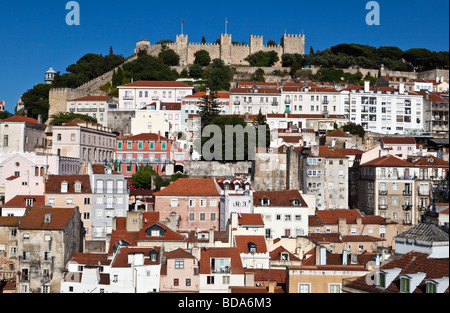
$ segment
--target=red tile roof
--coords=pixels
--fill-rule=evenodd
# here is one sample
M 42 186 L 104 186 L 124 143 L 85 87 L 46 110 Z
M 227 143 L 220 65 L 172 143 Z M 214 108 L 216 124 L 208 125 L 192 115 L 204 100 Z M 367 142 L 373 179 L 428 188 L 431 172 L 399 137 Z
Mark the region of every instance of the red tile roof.
M 260 225 L 264 226 L 264 222 L 261 214 L 253 213 L 240 213 L 238 217 L 238 224 L 241 225 L 255 225 L 260 226 Z
M 88 194 L 92 193 L 92 191 L 90 183 L 90 179 L 89 175 L 49 175 L 45 183 L 45 194 L 74 194 L 78 193 L 83 194 Z M 68 183 L 68 189 L 67 193 L 61 193 L 61 185 L 64 181 Z M 81 192 L 75 192 L 75 183 L 80 181 L 81 185 Z
M 112 262 L 108 258 L 108 254 L 104 253 L 73 253 L 69 259 L 68 262 L 75 263 L 77 263 L 81 265 L 100 265 L 98 264 L 104 265 L 108 265 Z
M 289 257 L 288 261 L 300 261 L 300 259 L 295 255 L 290 252 L 282 246 L 280 246 L 274 249 L 275 250 L 270 251 L 270 260 L 273 261 L 280 261 L 281 259 L 281 254 L 284 253 L 288 253 Z
M 0 216 L 0 226 L 12 227 L 16 227 L 19 225 L 22 218 L 23 217 L 11 216 Z
M 201 248 L 201 254 L 199 263 L 200 267 L 200 274 L 211 274 L 211 258 L 230 258 L 231 264 L 230 262 L 231 270 L 231 275 L 235 275 L 238 274 L 242 275 L 245 273 L 244 269 L 242 265 L 241 259 L 238 248 L 232 247 L 224 247 L 220 248 Z
M 365 151 L 359 149 L 347 148 L 335 148 L 335 152 L 336 151 L 342 154 L 347 156 L 354 155 L 358 155 L 364 153 Z
M 236 246 L 239 250 L 239 253 L 247 254 L 250 253 L 249 248 L 249 244 L 252 243 L 256 245 L 256 253 L 268 253 L 267 249 L 265 237 L 262 235 L 261 236 L 255 235 L 238 235 L 234 236 Z
M 332 147 L 326 146 L 319 146 L 319 156 L 327 158 L 343 158 L 348 159 L 348 157 L 340 152 L 339 151 L 338 149 Z
M 186 238 L 182 235 L 172 230 L 168 227 L 160 223 L 161 222 L 152 223 L 148 221 L 139 232 L 138 239 L 139 242 L 156 242 L 163 241 L 167 242 L 168 241 L 185 242 Z M 155 224 L 163 228 L 164 230 L 164 234 L 161 238 L 161 236 L 147 236 L 146 231 L 147 229 Z
M 274 94 L 280 94 L 281 92 L 282 91 L 276 88 L 259 88 L 258 87 L 257 92 L 253 93 L 251 88 L 233 88 L 230 90 L 230 94 Z
M 18 229 L 25 230 L 63 230 L 71 219 L 75 217 L 75 209 L 71 208 L 36 208 L 32 207 L 23 217 Z M 45 222 L 45 217 L 47 214 L 51 214 L 50 222 Z
M 351 209 L 338 209 L 334 210 L 317 210 L 316 213 L 317 216 L 323 224 L 338 224 L 340 218 L 345 218 L 348 224 L 352 224 L 356 223 L 356 219 L 358 218 L 362 218 L 362 214 L 357 210 Z
M 346 138 L 351 137 L 353 136 L 347 134 L 339 129 L 337 129 L 333 131 L 326 135 L 326 137 L 342 137 Z
M 28 117 L 21 116 L 17 115 L 10 117 L 6 119 L 1 120 L 1 122 L 22 122 L 36 124 L 41 125 L 43 124 L 37 123 L 39 122 L 35 119 Z
M 385 145 L 412 145 L 416 146 L 416 142 L 414 137 L 381 137 L 381 143 Z
M 449 162 L 445 161 L 442 159 L 435 157 L 431 155 L 427 155 L 429 156 L 423 156 L 419 158 L 419 159 L 412 163 L 414 166 L 421 167 L 449 167 Z
M 119 87 L 119 88 L 126 87 L 145 87 L 164 88 L 194 88 L 190 86 L 181 82 L 173 81 L 137 81 L 132 83 L 131 83 L 120 86 Z
M 172 251 L 166 252 L 164 252 L 164 257 L 166 257 L 166 259 L 195 259 L 195 258 L 192 254 L 185 250 L 181 248 L 179 248 L 177 249 Z
M 85 96 L 87 97 L 82 97 L 74 99 L 68 100 L 69 102 L 76 101 L 82 102 L 85 101 L 106 101 L 111 97 L 107 96 Z
M 121 139 L 117 139 L 119 140 L 126 141 L 159 141 L 157 140 L 166 141 L 173 141 L 163 136 L 161 136 L 155 133 L 140 133 L 142 134 L 132 135 L 134 136 L 125 137 Z
M 180 178 L 162 190 L 153 194 L 155 197 L 162 196 L 220 196 L 218 189 L 214 180 L 214 178 Z
M 425 279 L 437 279 L 449 276 L 449 258 L 441 259 L 429 258 L 428 254 L 413 251 L 406 254 L 401 255 L 389 262 L 381 266 L 381 270 L 385 270 L 397 268 L 401 269 L 400 274 L 395 278 L 392 281 L 385 289 L 379 288 L 372 284 L 367 284 L 365 275 L 347 284 L 343 287 L 370 293 L 400 293 L 400 275 L 415 274 L 421 272 L 426 274 L 425 278 L 417 286 L 414 290 L 411 290 L 412 293 L 426 293 L 425 283 Z M 448 293 L 448 289 L 447 287 L 446 293 Z
M 111 268 L 129 268 L 133 266 L 128 260 L 128 255 L 131 254 L 141 253 L 144 254 L 144 265 L 158 265 L 160 262 L 160 257 L 161 247 L 155 246 L 157 247 L 122 247 L 111 264 Z M 156 250 L 158 253 L 158 257 L 156 261 L 151 261 L 149 257 L 151 251 Z
M 413 163 L 410 163 L 404 160 L 392 155 L 388 155 L 370 161 L 362 164 L 359 166 L 366 166 L 385 167 L 411 167 Z
M 29 199 L 33 199 L 33 207 L 45 206 L 45 195 L 17 195 L 1 206 L 2 207 L 27 207 L 26 200 Z
M 189 95 L 184 98 L 186 98 L 190 99 L 191 98 L 196 98 L 196 99 L 204 97 L 206 94 L 206 92 L 198 92 L 192 95 Z M 221 91 L 219 92 L 217 92 L 217 98 L 220 99 L 229 99 L 229 92 Z
M 306 203 L 298 190 L 285 190 L 281 191 L 260 191 L 254 192 L 253 197 L 253 204 L 256 206 L 261 206 L 261 199 L 269 199 L 269 206 L 295 206 L 292 201 L 296 200 L 300 201 L 300 207 L 307 207 Z
M 385 241 L 385 239 L 383 239 L 367 235 L 344 235 L 346 236 L 342 236 L 342 242 L 370 242 Z

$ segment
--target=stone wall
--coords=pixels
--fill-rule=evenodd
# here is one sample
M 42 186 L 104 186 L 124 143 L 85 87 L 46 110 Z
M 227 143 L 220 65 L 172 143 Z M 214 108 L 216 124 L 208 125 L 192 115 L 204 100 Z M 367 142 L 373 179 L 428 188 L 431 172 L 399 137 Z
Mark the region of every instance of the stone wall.
M 245 161 L 233 163 L 222 163 L 214 161 L 186 161 L 185 164 L 185 172 L 191 177 L 211 177 L 234 176 L 237 174 L 246 174 L 251 175 L 252 163 L 251 161 Z

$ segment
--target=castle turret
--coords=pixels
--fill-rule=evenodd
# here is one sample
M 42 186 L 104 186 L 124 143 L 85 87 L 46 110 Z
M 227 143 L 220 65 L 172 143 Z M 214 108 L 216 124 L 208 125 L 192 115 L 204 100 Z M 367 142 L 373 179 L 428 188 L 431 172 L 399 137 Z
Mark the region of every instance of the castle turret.
M 250 54 L 253 54 L 257 52 L 262 50 L 263 46 L 263 36 L 259 36 L 251 35 L 250 38 L 249 43 L 250 41 Z
M 54 77 L 57 72 L 51 67 L 50 68 L 46 73 L 46 78 L 43 80 L 48 84 L 52 84 L 52 83 L 54 79 Z
M 226 64 L 224 65 L 230 65 L 231 63 L 231 59 L 232 39 L 231 34 L 221 34 L 220 39 L 221 60 Z
M 304 55 L 305 53 L 305 35 L 295 34 L 294 35 L 290 34 L 284 34 L 281 39 L 281 44 L 283 47 L 283 54 L 287 53 L 290 54 L 295 54 L 295 53 Z

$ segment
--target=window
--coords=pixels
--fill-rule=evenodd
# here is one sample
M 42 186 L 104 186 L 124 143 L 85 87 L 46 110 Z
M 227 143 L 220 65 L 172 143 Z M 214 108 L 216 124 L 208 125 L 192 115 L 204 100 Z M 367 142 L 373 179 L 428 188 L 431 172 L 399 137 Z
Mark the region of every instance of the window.
M 138 142 L 138 149 L 142 150 L 143 148 L 143 142 Z
M 168 149 L 167 148 L 167 142 L 162 142 L 162 150 Z
M 339 284 L 329 284 L 329 293 L 340 293 L 341 287 L 341 285 Z
M 214 207 L 217 206 L 217 200 L 215 199 L 210 199 L 210 207 Z
M 200 206 L 202 207 L 206 207 L 206 199 L 201 199 L 200 202 Z
M 428 282 L 426 285 L 426 292 L 429 293 L 436 293 L 436 284 L 431 282 Z
M 189 207 L 195 207 L 195 199 L 189 199 Z
M 297 221 L 301 221 L 301 215 L 295 215 L 295 220 Z
M 174 280 L 174 286 L 179 286 L 179 280 L 180 279 L 176 278 Z
M 200 221 L 205 221 L 206 219 L 206 213 L 201 213 L 199 214 L 200 218 Z
M 291 215 L 290 214 L 286 214 L 285 217 L 285 219 L 283 220 L 287 221 L 291 221 Z
M 378 279 L 377 286 L 382 287 L 380 288 L 385 288 L 386 286 L 385 287 L 386 281 L 386 275 L 383 273 L 379 273 L 378 275 Z
M 225 285 L 230 284 L 230 276 L 223 276 L 223 281 L 221 282 Z
M 410 282 L 408 278 L 402 277 L 400 280 L 400 291 L 402 292 L 409 293 L 410 291 Z
M 155 142 L 150 142 L 150 149 L 153 149 L 151 150 L 155 149 Z
M 68 191 L 68 184 L 67 182 L 63 182 L 61 185 L 61 193 L 67 193 Z
M 9 139 L 8 135 L 4 135 L 4 140 L 3 145 L 4 147 L 8 147 L 9 143 L 9 141 L 8 137 Z
M 66 198 L 66 204 L 68 205 L 72 205 L 73 203 L 73 198 Z
M 214 276 L 207 276 L 207 284 L 209 285 L 213 285 L 214 283 Z
M 83 219 L 85 220 L 89 220 L 90 218 L 90 212 L 84 212 L 83 215 Z
M 184 260 L 175 260 L 175 268 L 178 269 L 183 269 L 184 267 Z
M 118 144 L 118 149 L 122 149 L 122 141 L 119 141 Z
M 299 284 L 298 289 L 299 293 L 310 293 L 310 284 Z
M 195 213 L 192 212 L 188 214 L 188 217 L 190 222 L 195 221 Z
M 186 279 L 186 286 L 191 286 L 191 279 Z

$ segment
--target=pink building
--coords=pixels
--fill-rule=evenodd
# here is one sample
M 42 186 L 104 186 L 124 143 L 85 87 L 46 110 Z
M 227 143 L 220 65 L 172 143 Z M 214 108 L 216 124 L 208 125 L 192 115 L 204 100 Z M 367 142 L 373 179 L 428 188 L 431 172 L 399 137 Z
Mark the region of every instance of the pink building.
M 166 259 L 166 263 L 161 266 L 160 287 L 160 292 L 180 292 L 187 293 L 199 291 L 199 261 L 190 253 L 180 248 L 176 250 L 164 253 L 163 257 Z
M 178 230 L 190 230 L 194 229 L 207 230 L 214 228 L 219 229 L 219 206 L 221 197 L 219 188 L 215 182 L 214 178 L 181 178 L 158 192 L 154 193 L 155 199 L 155 211 L 159 212 L 161 220 L 171 219 L 175 216 L 178 221 Z

